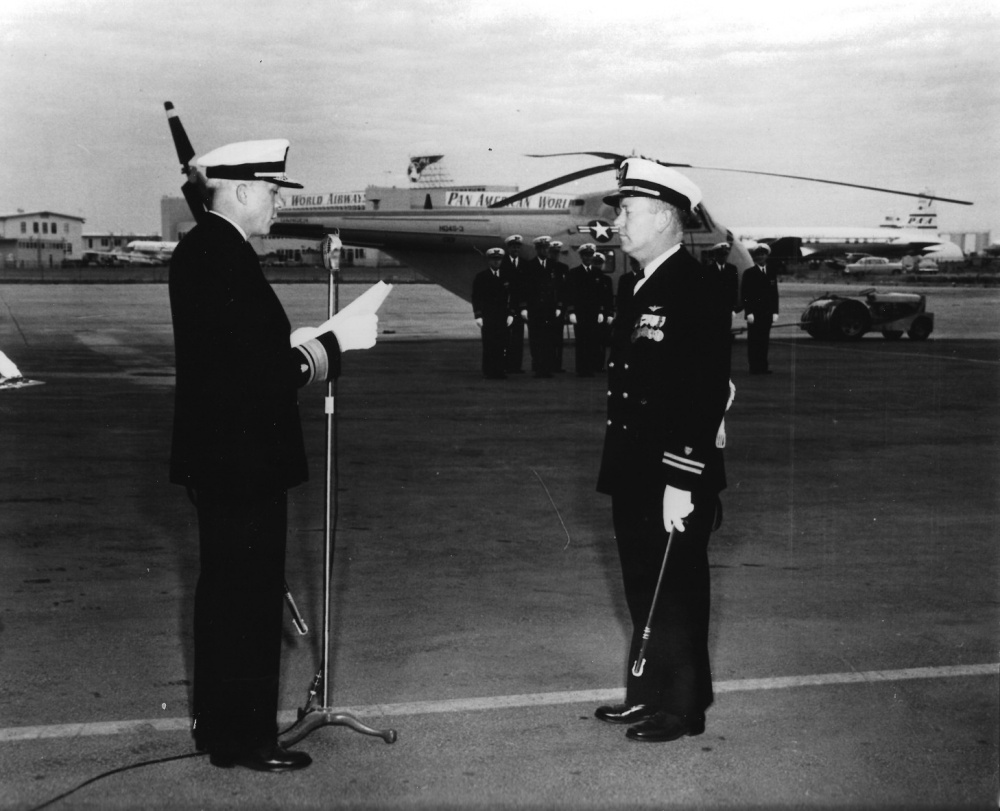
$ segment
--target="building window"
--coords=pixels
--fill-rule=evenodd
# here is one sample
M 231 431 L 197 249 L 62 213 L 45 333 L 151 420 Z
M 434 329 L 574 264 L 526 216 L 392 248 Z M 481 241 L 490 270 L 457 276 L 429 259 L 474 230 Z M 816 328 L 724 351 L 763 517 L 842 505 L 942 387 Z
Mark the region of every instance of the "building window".
M 26 234 L 27 232 L 27 223 L 23 221 L 20 224 L 20 229 L 22 234 Z
M 33 222 L 33 233 L 39 233 L 39 224 L 36 220 L 36 222 Z

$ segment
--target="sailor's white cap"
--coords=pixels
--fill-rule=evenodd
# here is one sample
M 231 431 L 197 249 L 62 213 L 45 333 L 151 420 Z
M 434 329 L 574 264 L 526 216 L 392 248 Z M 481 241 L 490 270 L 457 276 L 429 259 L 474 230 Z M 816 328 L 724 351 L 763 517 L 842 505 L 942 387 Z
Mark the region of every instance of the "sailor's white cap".
M 302 184 L 290 179 L 286 174 L 286 160 L 290 142 L 285 139 L 269 139 L 238 142 L 219 147 L 199 157 L 196 161 L 196 165 L 208 179 L 214 178 L 249 181 L 257 180 L 270 182 L 282 187 L 295 188 L 303 188 Z
M 521 243 L 524 240 L 520 234 L 514 234 L 509 236 L 504 240 L 507 245 L 513 242 Z
M 498 247 L 492 247 L 487 249 L 485 253 L 488 258 L 502 258 L 505 256 L 505 252 L 502 248 Z
M 595 252 L 593 258 L 593 262 L 603 263 L 605 260 L 605 254 L 599 252 Z
M 728 242 L 724 241 L 723 242 L 719 242 L 711 246 L 708 250 L 711 252 L 721 251 L 723 250 L 727 251 L 731 250 L 732 245 Z
M 577 250 L 581 253 L 587 251 L 592 252 L 596 251 L 596 243 L 583 243 Z
M 549 242 L 549 248 L 563 248 L 563 243 L 558 240 L 554 240 Z
M 759 242 L 752 246 L 749 250 L 750 255 L 752 256 L 756 254 L 762 253 L 766 255 L 769 255 L 771 251 L 770 247 L 765 243 Z
M 621 199 L 627 197 L 647 197 L 663 200 L 684 210 L 693 209 L 702 199 L 701 190 L 689 179 L 674 169 L 644 158 L 627 158 L 621 165 L 618 171 L 618 193 L 604 198 L 604 203 L 618 207 Z
M 544 236 L 539 236 L 533 239 L 532 241 L 534 245 L 538 245 L 543 243 L 547 243 L 551 241 L 551 237 L 547 235 L 542 235 Z

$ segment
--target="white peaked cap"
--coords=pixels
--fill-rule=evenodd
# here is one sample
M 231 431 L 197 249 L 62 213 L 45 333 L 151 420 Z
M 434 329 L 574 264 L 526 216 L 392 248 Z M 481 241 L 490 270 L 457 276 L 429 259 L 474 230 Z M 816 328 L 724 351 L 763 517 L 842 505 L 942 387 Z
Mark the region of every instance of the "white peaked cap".
M 256 180 L 267 181 L 283 187 L 296 188 L 303 188 L 302 184 L 292 180 L 285 174 L 287 153 L 291 143 L 286 139 L 271 139 L 236 142 L 219 147 L 201 156 L 195 162 L 207 178 L 215 178 L 252 181 Z

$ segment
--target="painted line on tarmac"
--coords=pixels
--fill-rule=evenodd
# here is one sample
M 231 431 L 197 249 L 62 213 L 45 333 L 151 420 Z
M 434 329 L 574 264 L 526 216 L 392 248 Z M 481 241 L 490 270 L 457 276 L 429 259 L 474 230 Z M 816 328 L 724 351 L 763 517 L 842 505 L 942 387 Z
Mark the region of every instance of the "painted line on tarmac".
M 542 693 L 433 701 L 424 701 L 337 708 L 333 712 L 347 712 L 360 717 L 379 717 L 438 714 L 619 701 L 623 698 L 623 687 L 607 689 Z M 911 680 L 988 676 L 1000 676 L 1000 663 L 867 671 L 737 680 L 718 682 L 713 686 L 716 693 L 742 692 L 865 683 L 870 684 Z M 21 727 L 0 728 L 0 743 L 33 740 L 56 739 L 155 731 L 160 732 L 187 731 L 191 724 L 187 717 Z M 288 725 L 297 721 L 297 711 L 284 711 L 279 714 L 279 725 Z

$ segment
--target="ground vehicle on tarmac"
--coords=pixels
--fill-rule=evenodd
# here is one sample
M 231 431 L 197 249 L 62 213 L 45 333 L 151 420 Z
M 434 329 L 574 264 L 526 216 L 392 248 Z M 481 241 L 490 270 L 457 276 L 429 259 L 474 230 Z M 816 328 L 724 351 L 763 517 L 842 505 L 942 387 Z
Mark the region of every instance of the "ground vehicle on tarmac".
M 900 274 L 903 270 L 903 265 L 899 262 L 894 262 L 884 257 L 874 256 L 865 256 L 852 263 L 846 265 L 843 270 L 844 275 L 862 276 L 872 274 Z
M 887 340 L 898 340 L 905 332 L 911 340 L 926 340 L 934 329 L 934 314 L 926 311 L 926 295 L 914 293 L 879 293 L 873 288 L 868 288 L 853 296 L 826 293 L 812 300 L 802 314 L 799 326 L 814 338 L 822 340 L 857 340 L 869 331 L 880 330 Z

